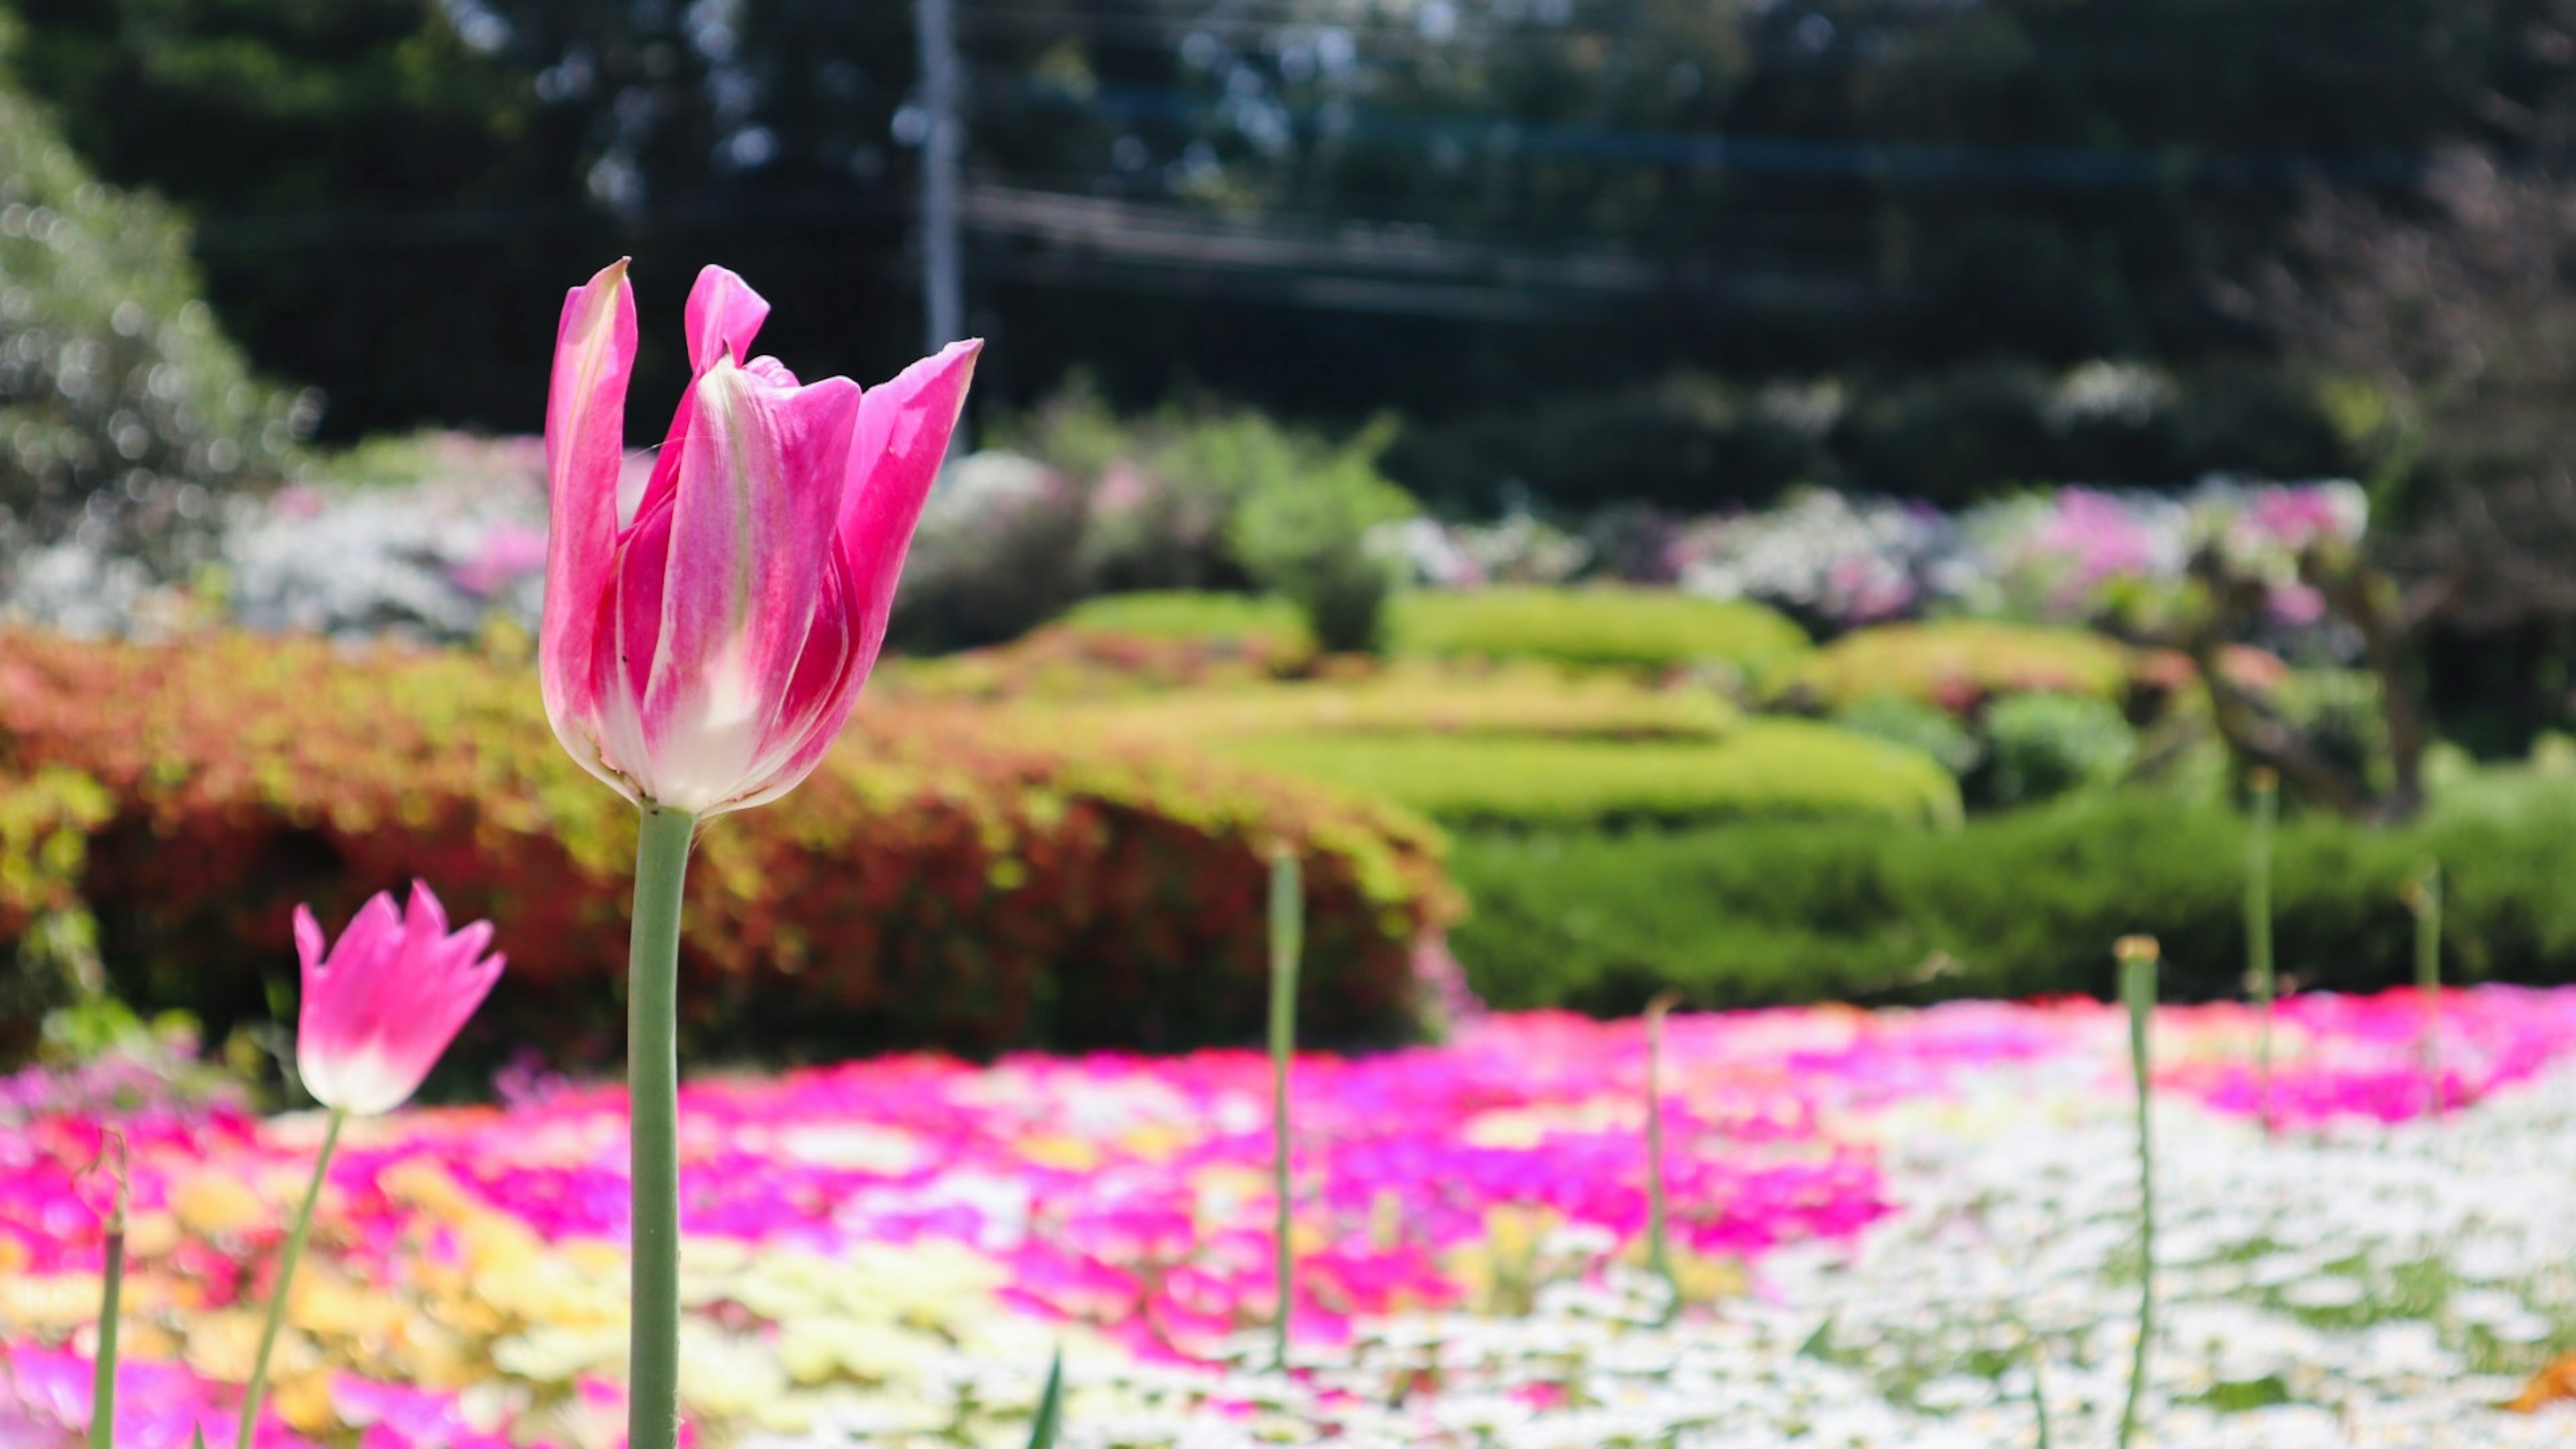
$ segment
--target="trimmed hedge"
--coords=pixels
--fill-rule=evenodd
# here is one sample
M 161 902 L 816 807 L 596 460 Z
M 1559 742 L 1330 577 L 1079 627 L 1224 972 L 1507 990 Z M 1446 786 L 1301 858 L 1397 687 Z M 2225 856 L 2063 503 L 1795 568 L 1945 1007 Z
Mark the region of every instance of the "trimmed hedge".
M 1354 679 L 1188 691 L 1122 701 L 1073 713 L 1126 736 L 1205 742 L 1215 738 L 1275 734 L 1492 736 L 1500 735 L 1639 740 L 1716 740 L 1738 726 L 1738 712 L 1723 696 L 1702 689 L 1651 689 L 1615 674 L 1574 674 L 1537 664 L 1509 664 L 1485 670 L 1400 665 Z
M 1311 654 L 1315 647 L 1312 632 L 1301 611 L 1291 601 L 1277 596 L 1172 590 L 1109 594 L 1088 599 L 1065 616 L 1060 625 L 1071 629 L 1164 638 L 1186 638 L 1255 646 L 1268 651 Z
M 2030 692 L 2070 693 L 2117 701 L 2128 692 L 2133 652 L 2118 642 L 2091 632 L 1976 620 L 1884 625 L 1847 634 L 1770 679 L 1766 693 L 1776 702 L 1828 711 L 1847 709 L 1874 695 L 1892 695 L 1938 705 L 1955 713 L 1968 713 L 1992 696 Z
M 1632 1012 L 1665 987 L 1703 1007 L 1857 998 L 1899 1001 L 2112 990 L 2111 941 L 2132 931 L 2156 935 L 2165 947 L 2167 991 L 2187 999 L 2235 996 L 2242 986 L 2244 821 L 2232 811 L 2124 791 L 1981 819 L 1939 837 L 1851 822 L 1605 835 L 1467 835 L 1452 841 L 1452 868 L 1474 905 L 1451 941 L 1474 986 L 1496 1007 L 1570 1006 L 1603 1013 Z M 2449 980 L 2576 981 L 2576 781 L 2531 779 L 2510 788 L 2463 789 L 2453 805 L 2415 827 L 2376 833 L 2325 818 L 2286 822 L 2277 841 L 2276 926 L 2281 970 L 2313 988 L 2373 991 L 2411 979 L 2411 925 L 2398 891 L 2421 859 L 2439 859 L 2446 879 L 2445 967 Z
M 979 1052 L 1015 1045 L 1168 1047 L 1254 1039 L 1265 1016 L 1265 856 L 1282 843 L 1305 854 L 1310 951 L 1301 1018 L 1320 1040 L 1395 1040 L 1415 1031 L 1411 952 L 1454 911 L 1434 834 L 1404 815 L 1145 746 L 1071 749 L 994 710 L 875 703 L 809 783 L 779 803 L 709 823 L 692 874 L 681 989 L 693 1050 L 940 1046 Z M 111 975 L 134 1005 L 194 1009 L 217 1031 L 292 997 L 289 908 L 302 899 L 336 924 L 369 893 L 416 874 L 433 881 L 457 918 L 491 917 L 513 965 L 475 1028 L 489 1042 L 533 1041 L 574 1057 L 614 1054 L 635 824 L 630 806 L 574 767 L 550 736 L 532 676 L 454 653 L 338 654 L 318 642 L 217 636 L 159 649 L 0 633 L 0 770 L 79 769 L 103 785 L 114 812 L 91 839 L 81 891 L 98 918 Z
M 1789 618 L 1755 602 L 1710 600 L 1667 589 L 1612 587 L 1560 588 L 1510 587 L 1465 591 L 1414 591 L 1393 600 L 1386 650 L 1397 657 L 1527 659 L 1572 666 L 1664 670 L 1715 662 L 1756 677 L 1811 652 L 1806 634 Z M 1222 642 L 1265 657 L 1296 658 L 1314 651 L 1314 636 L 1295 607 L 1283 599 L 1223 593 L 1153 592 L 1103 596 L 1084 602 L 1062 620 L 1062 627 L 1088 632 Z
M 1625 742 L 1526 736 L 1356 735 L 1263 735 L 1211 740 L 1207 747 L 1248 764 L 1320 781 L 1425 812 L 1448 825 L 1532 828 L 1841 816 L 1912 825 L 1955 823 L 1962 812 L 1956 783 L 1940 765 L 1918 751 L 1808 721 L 1749 718 L 1717 740 Z
M 1810 652 L 1805 632 L 1785 616 L 1757 603 L 1705 599 L 1671 590 L 1599 587 L 1594 588 L 1500 588 L 1463 592 L 1414 592 L 1396 600 L 1390 631 L 1391 650 L 1400 656 L 1532 658 L 1570 665 L 1662 670 L 1719 663 L 1755 679 Z
M 1232 639 L 1120 632 L 1061 624 L 1043 627 L 1009 644 L 933 658 L 893 658 L 882 661 L 870 686 L 873 697 L 991 701 L 1024 698 L 1112 698 L 1215 685 L 1237 685 L 1280 678 L 1306 670 L 1313 661 L 1311 645 L 1283 652 L 1263 637 Z

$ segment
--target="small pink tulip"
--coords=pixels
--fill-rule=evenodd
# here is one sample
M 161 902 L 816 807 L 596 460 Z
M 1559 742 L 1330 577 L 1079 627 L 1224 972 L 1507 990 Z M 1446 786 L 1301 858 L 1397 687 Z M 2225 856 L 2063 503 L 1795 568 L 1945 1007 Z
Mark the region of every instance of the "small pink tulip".
M 501 954 L 482 955 L 494 935 L 490 922 L 475 922 L 451 934 L 444 910 L 426 884 L 415 881 L 407 911 L 398 911 L 389 895 L 380 891 L 363 905 L 326 957 L 324 934 L 307 907 L 298 905 L 293 918 L 303 984 L 296 1052 L 298 1073 L 310 1095 L 326 1106 L 357 1115 L 383 1114 L 408 1099 L 495 983 L 505 964 Z
M 584 767 L 635 802 L 705 815 L 769 802 L 801 782 L 844 726 L 877 655 L 902 561 L 966 395 L 980 341 L 958 343 L 867 393 L 844 377 L 803 384 L 773 357 L 745 358 L 768 305 L 737 276 L 714 265 L 702 270 L 685 309 L 692 380 L 641 494 L 620 497 L 624 396 L 638 340 L 634 305 L 622 260 L 569 294 L 561 319 L 546 430 L 552 519 L 540 653 L 544 702 L 558 738 Z

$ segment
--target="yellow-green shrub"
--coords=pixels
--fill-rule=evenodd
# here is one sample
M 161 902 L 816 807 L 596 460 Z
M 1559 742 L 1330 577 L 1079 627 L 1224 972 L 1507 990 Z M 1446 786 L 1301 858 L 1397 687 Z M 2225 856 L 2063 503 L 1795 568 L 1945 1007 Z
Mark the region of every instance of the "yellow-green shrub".
M 2116 641 L 2090 632 L 1973 620 L 1890 624 L 1846 635 L 1770 678 L 1766 694 L 1778 702 L 1833 711 L 1850 707 L 1872 695 L 1887 694 L 1937 704 L 1958 714 L 1972 710 L 1990 696 L 2027 692 L 2070 693 L 2117 700 L 2127 691 L 2132 652 Z
M 1809 652 L 1807 637 L 1791 619 L 1756 603 L 1705 599 L 1673 591 L 1626 588 L 1500 588 L 1465 592 L 1416 592 L 1396 601 L 1390 633 L 1391 649 L 1399 655 L 1534 658 L 1567 664 L 1652 669 L 1716 663 L 1757 678 Z
M 1955 823 L 1962 811 L 1956 783 L 1940 765 L 1918 751 L 1803 720 L 1747 719 L 1715 740 L 1629 742 L 1521 736 L 1355 735 L 1259 735 L 1209 741 L 1209 747 L 1235 759 L 1423 811 L 1446 824 L 1551 827 L 1841 816 L 1858 816 L 1911 825 Z
M 1358 735 L 1524 735 L 1601 739 L 1716 739 L 1737 724 L 1737 712 L 1723 697 L 1704 689 L 1652 689 L 1613 674 L 1573 674 L 1541 664 L 1520 663 L 1482 670 L 1400 665 L 1361 677 L 1297 684 L 1269 683 L 1151 695 L 1094 707 L 1056 709 L 1062 719 L 1092 723 L 1122 735 L 1202 742 L 1233 736 L 1293 734 Z

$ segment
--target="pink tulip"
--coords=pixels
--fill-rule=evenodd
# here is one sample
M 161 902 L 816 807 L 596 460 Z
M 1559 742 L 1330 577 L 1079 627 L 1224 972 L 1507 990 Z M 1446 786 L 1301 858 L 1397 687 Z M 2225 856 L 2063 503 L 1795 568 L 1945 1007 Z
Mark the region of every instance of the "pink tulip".
M 380 892 L 366 902 L 325 957 L 325 936 L 308 908 L 298 905 L 293 919 L 303 985 L 296 1053 L 298 1073 L 311 1096 L 326 1106 L 357 1115 L 383 1114 L 409 1098 L 496 981 L 505 963 L 501 954 L 483 955 L 494 934 L 489 922 L 475 922 L 451 934 L 443 908 L 426 885 L 415 881 L 407 911 L 397 911 L 389 894 Z
M 637 803 L 705 815 L 769 802 L 804 779 L 845 724 L 881 645 L 900 566 L 966 395 L 980 341 L 958 343 L 867 393 L 844 377 L 803 384 L 773 357 L 745 358 L 768 305 L 732 272 L 703 269 L 685 308 L 692 380 L 640 496 L 620 498 L 624 395 L 638 341 L 634 306 L 622 260 L 569 294 L 561 319 L 546 431 L 552 523 L 540 651 L 544 702 L 559 740 L 587 769 Z

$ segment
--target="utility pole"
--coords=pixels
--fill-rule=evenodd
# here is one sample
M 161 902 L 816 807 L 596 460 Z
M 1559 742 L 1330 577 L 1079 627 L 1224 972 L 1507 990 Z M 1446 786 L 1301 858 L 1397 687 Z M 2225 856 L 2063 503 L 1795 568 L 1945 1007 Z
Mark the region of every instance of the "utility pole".
M 923 143 L 922 202 L 927 350 L 933 353 L 960 338 L 964 329 L 958 210 L 963 136 L 958 58 L 955 50 L 950 0 L 915 0 L 923 103 L 928 119 Z
M 964 135 L 959 62 L 954 42 L 951 0 L 915 0 L 922 101 L 929 122 L 923 138 L 922 185 L 922 230 L 927 356 L 962 338 L 965 329 L 959 221 L 960 175 Z M 965 420 L 960 418 L 947 455 L 953 460 L 968 453 L 970 446 Z

